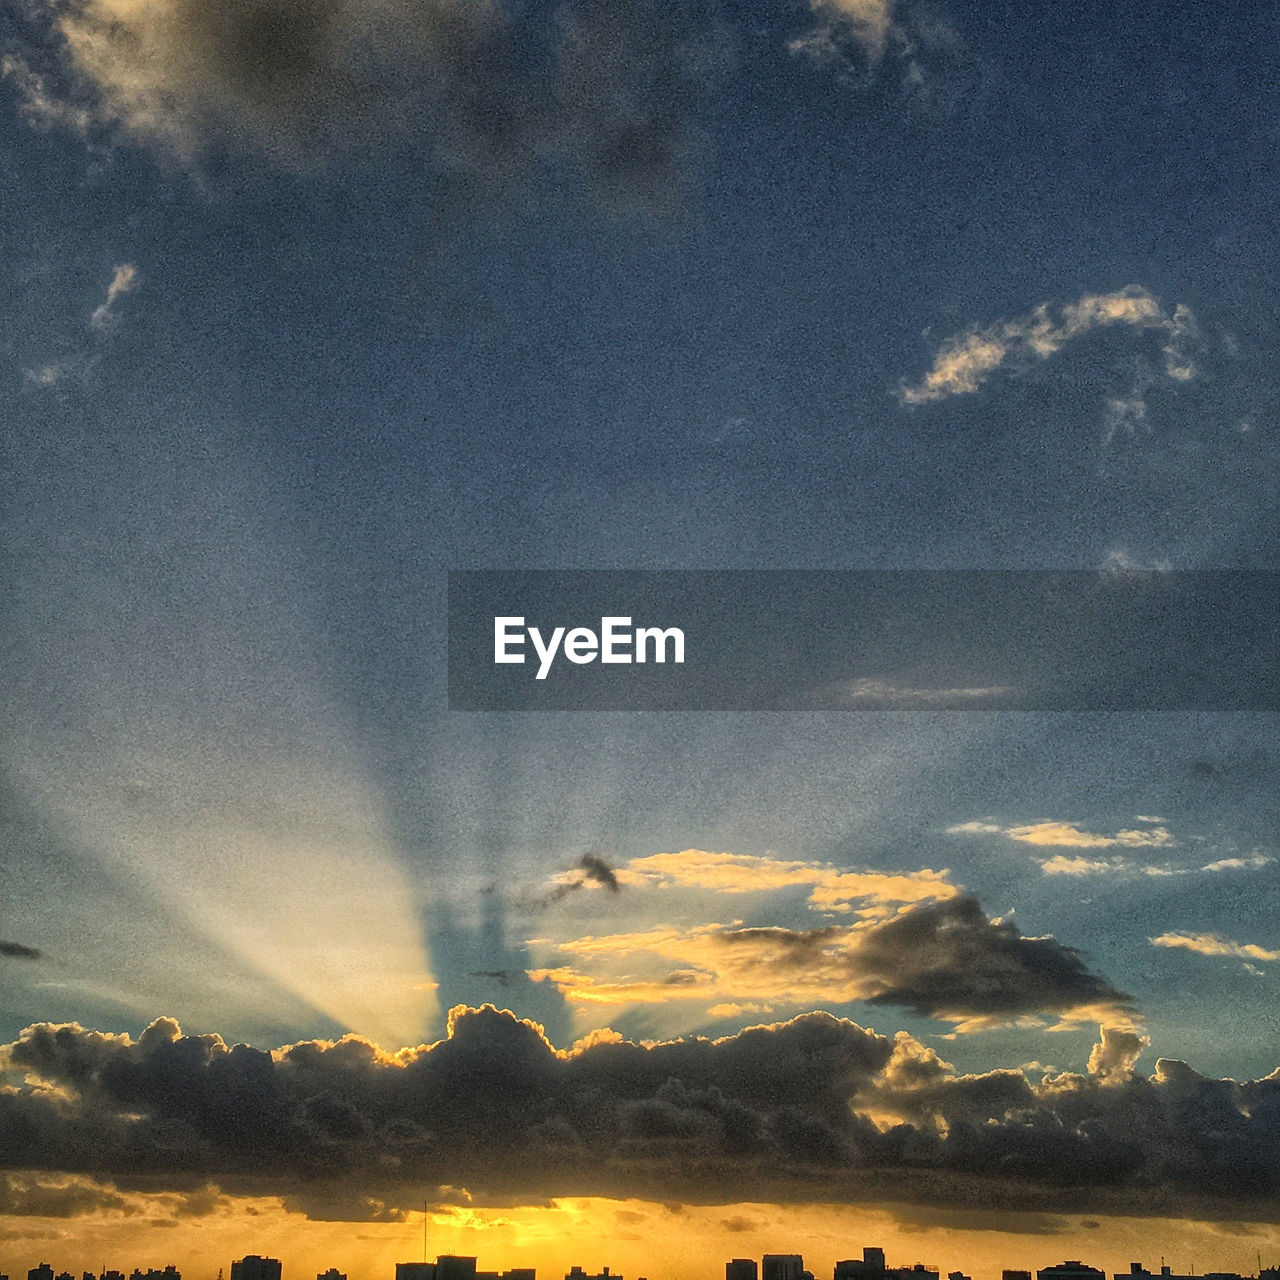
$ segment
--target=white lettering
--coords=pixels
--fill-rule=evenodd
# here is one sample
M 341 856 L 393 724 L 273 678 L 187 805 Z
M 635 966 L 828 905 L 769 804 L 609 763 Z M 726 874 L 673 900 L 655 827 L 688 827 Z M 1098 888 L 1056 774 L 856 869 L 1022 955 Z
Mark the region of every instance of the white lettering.
M 529 634 L 540 660 L 540 665 L 536 677 L 539 681 L 546 678 L 565 632 L 565 627 L 555 627 L 552 633 L 549 646 L 544 642 L 539 629 L 535 627 L 528 628 Z
M 494 664 L 523 664 L 525 660 L 523 652 L 509 652 L 509 646 L 513 644 L 523 648 L 524 640 L 523 631 L 525 620 L 524 616 L 503 616 L 494 618 Z M 510 627 L 519 627 L 521 631 L 511 632 Z
M 629 650 L 632 638 L 629 633 L 617 631 L 617 627 L 629 627 L 632 621 L 630 616 L 607 616 L 602 618 L 601 655 L 600 659 L 602 663 L 616 663 L 629 664 L 632 660 Z
M 666 662 L 666 643 L 670 638 L 674 647 L 674 662 L 681 665 L 684 661 L 684 649 L 685 639 L 683 631 L 677 628 L 660 629 L 661 628 L 638 628 L 635 633 L 636 655 L 635 662 L 640 663 L 646 662 L 645 643 L 651 639 L 654 643 L 654 660 L 660 664 Z
M 494 616 L 494 664 L 525 664 L 525 639 L 530 640 L 538 659 L 537 680 L 546 680 L 559 652 L 574 664 L 583 665 L 599 659 L 600 663 L 625 664 L 653 661 L 662 664 L 670 660 L 677 664 L 685 662 L 685 634 L 680 628 L 637 628 L 630 631 L 631 616 L 602 616 L 600 633 L 588 627 L 554 627 L 546 637 L 538 627 L 527 626 L 524 616 Z
M 592 661 L 596 656 L 599 646 L 598 638 L 594 632 L 584 627 L 577 627 L 567 633 L 564 644 L 564 654 L 571 661 L 580 665 Z

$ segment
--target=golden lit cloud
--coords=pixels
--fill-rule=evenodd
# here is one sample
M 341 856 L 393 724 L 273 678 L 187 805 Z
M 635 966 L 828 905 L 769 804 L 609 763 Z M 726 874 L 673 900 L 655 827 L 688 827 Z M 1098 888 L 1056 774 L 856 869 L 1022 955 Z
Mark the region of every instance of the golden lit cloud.
M 844 871 L 829 865 L 740 854 L 689 849 L 679 852 L 666 852 L 634 858 L 618 876 L 621 883 L 639 886 L 649 884 L 661 888 L 675 886 L 713 890 L 720 893 L 741 894 L 774 891 L 797 886 L 810 886 L 809 907 L 824 912 L 847 913 L 859 907 L 859 913 L 888 914 L 908 904 L 948 900 L 960 891 L 949 879 L 949 870 L 923 869 L 917 872 Z
M 1117 1026 L 1134 1020 L 1127 997 L 1087 970 L 1077 953 L 1050 938 L 1026 938 L 1008 921 L 990 921 L 970 895 L 960 895 L 944 901 L 915 906 L 886 920 L 864 919 L 855 924 L 801 929 L 710 924 L 687 928 L 664 925 L 645 930 L 567 940 L 554 948 L 571 963 L 529 969 L 531 979 L 552 984 L 566 1001 L 577 1006 L 652 1004 L 698 1000 L 719 1008 L 748 1006 L 758 1011 L 836 1006 L 857 1001 L 903 1006 L 954 1025 L 957 1032 L 983 1030 L 1011 1023 L 1041 1025 L 1041 1015 L 1052 1015 L 1058 1029 L 1094 1021 Z
M 975 392 L 994 371 L 1012 359 L 1047 359 L 1069 342 L 1099 327 L 1121 325 L 1164 333 L 1163 353 L 1168 377 L 1187 382 L 1197 372 L 1189 353 L 1198 336 L 1194 318 L 1187 307 L 1180 305 L 1170 314 L 1149 291 L 1135 285 L 1107 294 L 1087 295 L 1058 309 L 1056 319 L 1049 304 L 1041 304 L 1027 314 L 983 328 L 972 328 L 944 342 L 924 378 L 914 385 L 902 384 L 897 395 L 904 405 L 915 405 Z
M 1204 956 L 1223 957 L 1268 961 L 1280 960 L 1280 950 L 1270 950 L 1252 943 L 1240 943 L 1213 933 L 1168 932 L 1148 939 L 1154 946 L 1187 950 Z
M 1149 829 L 1135 829 L 1121 830 L 1111 835 L 1103 835 L 1083 830 L 1073 824 L 1057 821 L 1046 821 L 1039 823 L 1006 828 L 1004 834 L 1017 841 L 1039 846 L 1082 848 L 1122 847 L 1127 848 L 1152 847 L 1165 847 L 1175 843 L 1167 828 L 1160 826 Z

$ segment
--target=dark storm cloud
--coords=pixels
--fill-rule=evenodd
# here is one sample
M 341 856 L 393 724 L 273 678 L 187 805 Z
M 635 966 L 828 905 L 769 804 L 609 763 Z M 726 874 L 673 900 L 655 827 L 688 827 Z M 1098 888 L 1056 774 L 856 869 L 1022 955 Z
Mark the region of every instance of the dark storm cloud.
M 170 1020 L 153 1024 L 138 1042 L 73 1026 L 30 1028 L 0 1056 L 16 1086 L 0 1095 L 0 1165 L 175 1192 L 212 1182 L 225 1194 L 277 1194 L 314 1216 L 386 1221 L 419 1202 L 424 1181 L 449 1183 L 490 1204 L 569 1194 L 725 1203 L 747 1200 L 916 1203 L 958 1212 L 1195 1214 L 1241 1221 L 1268 1218 L 1280 1189 L 1280 1074 L 1244 1084 L 1204 1077 L 1183 1063 L 1161 1059 L 1154 1074 L 1060 1075 L 1033 1085 L 1017 1070 L 963 1076 L 906 1034 L 893 1040 L 818 1012 L 716 1041 L 697 1039 L 641 1045 L 601 1035 L 567 1053 L 555 1051 L 535 1025 L 488 1006 L 453 1012 L 446 1040 L 388 1055 L 362 1039 L 299 1043 L 270 1054 L 205 1036 L 183 1036 Z
M 37 948 L 14 942 L 0 940 L 0 957 L 35 960 L 42 958 L 42 952 Z
M 1107 1006 L 1130 1011 L 1130 998 L 1088 969 L 1080 953 L 1050 937 L 1026 938 L 1011 921 L 989 920 L 973 895 L 962 895 L 944 902 L 920 906 L 862 935 L 857 954 L 858 964 L 879 988 L 869 997 L 870 1003 L 908 1007 L 926 1016 L 962 1020 L 971 1017 L 1008 1016 L 1026 1012 L 1069 1012 L 1076 1009 Z
M 141 1209 L 116 1190 L 96 1185 L 89 1180 L 80 1178 L 54 1181 L 17 1175 L 0 1176 L 0 1215 L 55 1218 L 69 1218 L 92 1212 L 138 1213 Z
M 118 0 L 73 0 L 56 17 L 70 102 L 59 103 L 52 87 L 56 68 L 28 66 L 38 49 L 11 56 L 6 64 L 34 119 L 78 121 L 81 131 L 111 125 L 199 169 L 210 154 L 259 155 L 289 167 L 311 167 L 340 152 L 401 146 L 449 176 L 429 220 L 445 224 L 509 196 L 532 170 L 547 165 L 568 167 L 606 203 L 664 209 L 678 205 L 693 112 L 716 40 L 697 0 L 670 5 L 650 0 L 580 0 L 555 10 L 446 0 L 337 1 L 333 0 L 165 0 L 145 7 Z

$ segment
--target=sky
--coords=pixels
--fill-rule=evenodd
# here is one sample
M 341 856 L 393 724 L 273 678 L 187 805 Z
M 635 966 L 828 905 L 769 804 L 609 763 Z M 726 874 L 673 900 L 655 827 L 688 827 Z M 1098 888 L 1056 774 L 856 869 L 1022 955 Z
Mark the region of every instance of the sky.
M 727 1257 L 801 1251 L 816 1276 L 867 1245 L 984 1279 L 1061 1260 L 1250 1272 L 1279 1261 L 1279 730 L 1273 713 L 1193 711 L 458 712 L 447 704 L 446 573 L 466 569 L 1276 569 L 1278 497 L 1276 14 L 1256 5 L 810 0 L 7 0 L 0 51 L 0 509 L 4 676 L 0 706 L 0 1271 L 177 1265 L 193 1280 L 254 1252 L 374 1280 L 427 1247 L 557 1276 L 574 1263 L 662 1280 L 714 1280 Z

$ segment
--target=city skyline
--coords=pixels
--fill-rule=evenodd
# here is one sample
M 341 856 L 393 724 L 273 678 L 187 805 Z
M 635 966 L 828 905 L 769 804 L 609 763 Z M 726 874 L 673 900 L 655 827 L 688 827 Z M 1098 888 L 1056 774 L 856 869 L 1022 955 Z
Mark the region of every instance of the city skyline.
M 438 1255 L 435 1261 L 396 1262 L 394 1280 L 528 1280 L 536 1280 L 536 1268 L 514 1268 L 504 1271 L 479 1269 L 477 1256 Z M 939 1280 L 942 1268 L 922 1263 L 889 1264 L 881 1246 L 862 1246 L 861 1257 L 835 1261 L 832 1280 Z M 735 1257 L 724 1264 L 725 1280 L 814 1280 L 814 1273 L 805 1267 L 803 1254 L 764 1253 L 760 1259 Z M 1162 1261 L 1155 1273 L 1136 1260 L 1113 1275 L 1113 1280 L 1155 1276 L 1173 1280 L 1247 1280 L 1237 1272 L 1208 1270 L 1180 1275 Z M 230 1263 L 231 1280 L 281 1280 L 284 1268 L 280 1259 L 259 1255 L 248 1255 Z M 1067 1260 L 1034 1269 L 1035 1280 L 1106 1280 L 1106 1272 L 1079 1260 Z M 570 1265 L 563 1280 L 628 1280 L 607 1265 L 594 1274 L 579 1264 Z M 172 1263 L 160 1268 L 133 1268 L 129 1280 L 182 1280 L 182 1272 Z M 28 1271 L 27 1280 L 76 1280 L 71 1271 L 56 1272 L 50 1264 L 42 1262 Z M 124 1280 L 125 1272 L 105 1268 L 98 1274 L 85 1270 L 80 1280 Z M 1033 1271 L 1006 1267 L 1001 1269 L 1002 1280 L 1030 1280 Z M 348 1280 L 347 1274 L 332 1266 L 316 1274 L 316 1280 Z M 1277 1267 L 1264 1268 L 1260 1265 L 1252 1280 L 1274 1280 Z M 958 1271 L 948 1272 L 948 1280 L 974 1280 Z M 0 1280 L 10 1280 L 7 1274 L 0 1273 Z

